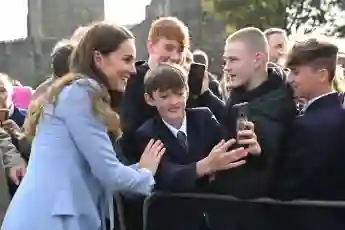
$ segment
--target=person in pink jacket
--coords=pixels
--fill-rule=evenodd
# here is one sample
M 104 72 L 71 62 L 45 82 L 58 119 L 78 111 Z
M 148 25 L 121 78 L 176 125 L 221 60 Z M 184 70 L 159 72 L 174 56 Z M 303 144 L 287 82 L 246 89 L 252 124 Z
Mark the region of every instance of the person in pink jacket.
M 12 99 L 13 102 L 15 106 L 21 109 L 27 109 L 31 100 L 31 99 L 33 92 L 32 88 L 28 86 L 18 86 L 13 88 Z

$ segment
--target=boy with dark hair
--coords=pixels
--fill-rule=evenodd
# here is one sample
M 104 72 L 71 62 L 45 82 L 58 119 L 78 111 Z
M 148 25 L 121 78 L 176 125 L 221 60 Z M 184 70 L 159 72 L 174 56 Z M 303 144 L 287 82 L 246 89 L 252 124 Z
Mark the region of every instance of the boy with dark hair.
M 169 64 L 162 64 L 147 73 L 144 84 L 146 91 L 145 96 L 146 102 L 152 106 L 157 108 L 158 116 L 148 120 L 140 127 L 136 133 L 139 140 L 145 140 L 145 142 L 150 138 L 156 138 L 161 140 L 166 146 L 168 154 L 166 161 L 171 162 L 167 164 L 162 163 L 158 174 L 156 178 L 157 182 L 157 188 L 172 191 L 179 191 L 181 192 L 192 191 L 197 188 L 197 183 L 198 179 L 208 176 L 216 171 L 228 169 L 240 165 L 245 162 L 241 161 L 231 163 L 243 157 L 240 150 L 237 154 L 226 153 L 227 149 L 233 144 L 233 141 L 228 141 L 220 148 L 222 152 L 217 148 L 218 153 L 214 155 L 214 147 L 223 140 L 223 133 L 219 123 L 208 108 L 196 108 L 186 109 L 186 103 L 188 95 L 187 75 L 183 69 L 178 66 Z M 228 161 L 224 159 L 224 165 L 213 166 L 212 163 L 216 158 L 228 157 Z M 253 129 L 245 131 L 249 135 L 244 138 L 247 140 L 240 140 L 239 144 L 254 137 Z M 173 170 L 178 166 L 181 170 Z M 249 121 L 248 126 L 253 126 Z M 254 141 L 253 145 L 258 144 Z M 187 153 L 183 154 L 183 150 Z
M 285 151 L 279 168 L 277 181 L 278 187 L 278 198 L 285 199 L 337 200 L 345 200 L 345 184 L 340 182 L 345 180 L 345 157 L 344 153 L 345 145 L 345 110 L 341 103 L 338 93 L 331 90 L 336 67 L 338 48 L 333 44 L 316 39 L 309 39 L 301 42 L 297 42 L 292 48 L 288 56 L 287 65 L 291 70 L 289 77 L 289 81 L 296 97 L 306 98 L 307 102 L 304 107 L 302 115 L 296 117 L 291 127 L 291 131 L 287 137 Z M 289 216 L 286 222 L 293 225 L 286 225 L 288 229 L 292 226 L 296 229 L 344 229 L 344 217 L 335 211 L 309 208 L 308 211 L 301 209 L 296 209 L 293 216 Z
M 217 171 L 225 170 L 239 166 L 246 162 L 241 158 L 246 156 L 248 152 L 260 154 L 260 148 L 257 142 L 253 129 L 253 125 L 250 121 L 244 124 L 249 128 L 237 134 L 243 138 L 239 138 L 238 144 L 249 144 L 249 149 L 238 148 L 230 151 L 227 149 L 235 143 L 234 139 L 224 142 L 223 137 L 222 129 L 216 119 L 208 108 L 198 108 L 186 109 L 186 105 L 188 94 L 187 74 L 182 67 L 175 65 L 164 63 L 151 70 L 146 74 L 144 83 L 145 87 L 145 98 L 147 103 L 156 108 L 158 112 L 157 116 L 148 120 L 137 130 L 136 135 L 140 152 L 148 140 L 152 138 L 161 140 L 166 147 L 166 151 L 156 175 L 156 189 L 172 192 L 200 192 L 207 188 L 209 183 L 209 177 Z M 164 203 L 167 219 L 161 216 L 159 223 L 161 224 L 159 229 L 182 229 L 183 227 L 190 229 L 197 229 L 202 212 L 186 205 L 178 202 L 178 204 L 172 204 L 168 203 L 169 207 Z
M 148 37 L 147 46 L 149 57 L 147 61 L 136 62 L 136 74 L 129 79 L 122 99 L 120 111 L 123 135 L 120 141 L 121 146 L 130 161 L 135 162 L 141 157 L 137 155 L 131 156 L 126 149 L 131 147 L 135 132 L 146 120 L 152 118 L 157 114 L 157 110 L 145 102 L 144 95 L 145 91 L 144 86 L 144 77 L 147 71 L 154 68 L 162 62 L 168 62 L 177 64 L 181 64 L 184 60 L 185 52 L 189 47 L 190 39 L 188 27 L 180 20 L 174 17 L 161 17 L 153 22 L 150 28 Z M 206 86 L 202 88 L 201 93 L 198 98 L 189 102 L 188 106 L 204 106 L 209 107 L 216 116 L 219 114 L 223 114 L 223 109 L 224 103 L 220 100 Z

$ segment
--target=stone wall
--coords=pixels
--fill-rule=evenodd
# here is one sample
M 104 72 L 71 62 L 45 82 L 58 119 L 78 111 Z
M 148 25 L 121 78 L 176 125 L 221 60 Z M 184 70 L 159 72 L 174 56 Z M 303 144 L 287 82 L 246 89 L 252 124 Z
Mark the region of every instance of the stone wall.
M 29 6 L 28 27 L 30 36 L 26 39 L 0 43 L 0 72 L 8 73 L 12 77 L 20 81 L 24 84 L 35 86 L 43 80 L 44 76 L 50 73 L 49 63 L 51 50 L 56 42 L 62 38 L 70 36 L 75 28 L 81 25 L 84 25 L 96 20 L 100 20 L 104 18 L 104 2 L 100 0 L 29 0 Z M 131 29 L 136 37 L 137 51 L 137 55 L 138 59 L 147 59 L 148 56 L 146 46 L 148 31 L 153 20 L 160 16 L 176 16 L 186 23 L 190 30 L 192 44 L 190 49 L 201 49 L 208 53 L 210 61 L 210 68 L 213 73 L 221 74 L 220 66 L 222 63 L 222 55 L 225 37 L 223 23 L 214 19 L 201 10 L 200 0 L 152 0 L 151 5 L 147 7 L 147 17 L 142 23 L 133 26 Z
M 38 85 L 47 75 L 51 73 L 50 66 L 50 53 L 56 42 L 63 38 L 69 37 L 76 28 L 94 21 L 104 19 L 104 1 L 99 0 L 28 0 L 28 7 L 29 11 L 28 20 L 28 38 L 24 39 L 6 42 L 0 42 L 0 72 L 8 73 L 11 77 L 20 81 L 24 84 L 34 86 Z
M 148 32 L 150 25 L 155 18 L 162 16 L 176 16 L 186 24 L 190 30 L 191 42 L 191 50 L 198 49 L 202 49 L 209 55 L 210 65 L 210 70 L 217 74 L 221 74 L 221 68 L 224 43 L 226 35 L 225 32 L 225 27 L 223 23 L 206 14 L 201 7 L 200 0 L 190 0 L 186 1 L 182 0 L 152 0 L 151 4 L 147 8 L 147 17 L 143 22 L 131 28 L 132 31 L 136 37 L 138 59 L 146 59 L 148 55 L 147 53 L 146 44 Z
M 56 39 L 47 39 L 42 42 L 42 53 L 36 53 L 34 44 L 32 39 L 29 38 L 24 40 L 17 40 L 10 42 L 4 42 L 0 43 L 0 71 L 8 74 L 12 77 L 22 82 L 23 84 L 28 85 L 35 86 L 38 82 L 42 80 L 44 76 L 50 72 L 49 66 L 50 60 L 50 53 L 52 48 L 58 40 Z
M 96 20 L 104 20 L 104 1 L 100 0 L 41 0 L 42 14 L 42 35 L 45 37 L 52 37 L 57 38 L 70 36 L 77 27 L 81 25 L 84 25 Z

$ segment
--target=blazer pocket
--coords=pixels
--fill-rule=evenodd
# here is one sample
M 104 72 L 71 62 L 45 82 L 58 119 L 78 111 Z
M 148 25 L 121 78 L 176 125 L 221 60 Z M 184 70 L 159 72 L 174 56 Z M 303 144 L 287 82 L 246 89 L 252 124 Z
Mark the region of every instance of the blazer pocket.
M 87 224 L 89 226 L 93 226 L 92 229 L 99 229 L 101 226 L 101 221 L 99 217 L 98 213 L 94 206 L 90 204 L 93 202 L 89 202 L 85 201 L 83 202 L 77 201 L 80 199 L 73 199 L 73 192 L 66 190 L 60 190 L 57 194 L 54 200 L 52 207 L 52 216 L 56 217 L 60 216 L 62 217 L 64 216 L 75 217 L 80 226 Z M 89 204 L 91 205 L 84 205 Z

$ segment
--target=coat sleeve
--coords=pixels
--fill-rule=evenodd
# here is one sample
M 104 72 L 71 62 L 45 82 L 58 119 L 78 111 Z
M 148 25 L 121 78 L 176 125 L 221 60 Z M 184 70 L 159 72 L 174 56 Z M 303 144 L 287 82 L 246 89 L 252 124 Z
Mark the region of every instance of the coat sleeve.
M 2 160 L 5 169 L 6 168 L 10 168 L 18 165 L 24 162 L 24 161 L 16 147 L 12 144 L 12 141 L 10 136 L 6 131 L 1 128 L 0 129 L 0 148 Z
M 170 159 L 168 149 L 168 148 L 162 158 L 155 177 L 156 182 L 155 189 L 168 191 L 171 192 L 185 192 L 193 190 L 195 188 L 197 180 L 196 169 L 196 163 L 193 163 L 184 165 L 175 163 Z M 135 136 L 136 136 L 135 148 L 137 153 L 143 152 L 150 139 L 160 139 L 150 132 L 144 131 L 142 129 L 138 129 Z
M 208 90 L 198 97 L 196 101 L 196 107 L 208 107 L 216 117 L 219 120 L 223 119 L 224 116 L 226 111 L 226 106 L 224 102 L 212 93 L 210 89 L 208 89 Z
M 198 178 L 196 172 L 196 163 L 193 163 L 185 165 L 175 163 L 170 160 L 168 154 L 164 154 L 162 161 L 156 175 L 157 186 L 155 187 L 159 190 L 167 190 L 171 192 L 189 192 L 195 190 L 197 187 Z
M 94 116 L 90 98 L 88 91 L 88 86 L 73 83 L 72 85 L 65 89 L 59 98 L 59 102 L 56 108 L 56 113 L 58 113 L 65 122 L 74 141 L 77 147 L 90 166 L 93 175 L 110 191 L 125 191 L 143 194 L 149 194 L 154 184 L 153 174 L 147 169 L 136 169 L 125 166 L 119 162 L 114 151 L 106 128 L 102 122 Z M 98 84 L 94 82 L 92 84 Z

